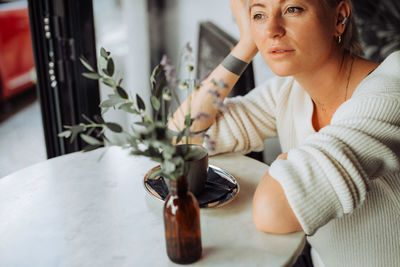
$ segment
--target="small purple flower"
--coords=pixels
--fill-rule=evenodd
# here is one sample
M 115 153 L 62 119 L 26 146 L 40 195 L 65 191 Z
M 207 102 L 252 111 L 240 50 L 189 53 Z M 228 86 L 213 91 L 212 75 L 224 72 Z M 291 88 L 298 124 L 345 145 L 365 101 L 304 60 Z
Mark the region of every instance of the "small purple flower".
M 221 97 L 220 93 L 216 90 L 209 90 L 208 93 L 212 94 L 214 97 L 219 98 Z
M 193 50 L 191 46 L 190 42 L 187 42 L 185 47 L 190 54 L 191 52 L 192 54 Z
M 168 58 L 167 55 L 164 54 L 162 57 L 161 62 L 160 60 L 160 64 L 163 66 L 171 64 L 170 63 Z
M 216 142 L 213 140 L 211 138 L 208 134 L 204 133 L 203 132 L 202 137 L 203 141 L 207 149 L 212 152 L 215 152 L 216 148 Z
M 166 78 L 167 82 L 171 83 L 175 83 L 176 81 L 175 73 L 175 69 L 173 65 L 170 62 L 167 56 L 165 55 L 164 54 L 161 60 L 160 64 L 163 68 Z
M 206 113 L 202 112 L 201 112 L 197 114 L 195 118 L 195 120 L 201 120 L 199 119 L 204 118 L 206 119 L 210 117 L 210 115 Z
M 224 103 L 224 100 L 222 98 L 220 94 L 217 90 L 209 90 L 208 92 L 213 95 L 212 100 L 213 105 L 219 110 L 225 112 L 229 109 L 227 107 Z
M 229 85 L 225 83 L 223 79 L 221 79 L 218 81 L 217 81 L 213 79 L 211 81 L 214 87 L 221 89 L 228 89 L 229 87 Z
M 217 82 L 217 86 L 220 88 L 227 89 L 229 88 L 229 85 L 225 83 L 223 79 L 222 79 Z
M 228 110 L 227 106 L 225 105 L 223 100 L 220 98 L 214 98 L 212 101 L 212 102 L 217 109 L 223 112 L 227 112 Z

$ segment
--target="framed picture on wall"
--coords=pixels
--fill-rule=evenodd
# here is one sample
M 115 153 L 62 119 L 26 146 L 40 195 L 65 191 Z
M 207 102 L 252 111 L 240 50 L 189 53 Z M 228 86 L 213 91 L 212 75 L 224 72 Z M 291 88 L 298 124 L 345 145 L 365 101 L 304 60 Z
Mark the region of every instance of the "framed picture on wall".
M 203 79 L 222 62 L 225 57 L 229 54 L 231 50 L 236 44 L 237 40 L 224 31 L 212 22 L 209 21 L 200 23 L 199 37 L 198 42 L 197 69 L 197 79 Z M 251 62 L 228 96 L 229 97 L 240 95 L 244 95 L 255 87 L 253 68 Z

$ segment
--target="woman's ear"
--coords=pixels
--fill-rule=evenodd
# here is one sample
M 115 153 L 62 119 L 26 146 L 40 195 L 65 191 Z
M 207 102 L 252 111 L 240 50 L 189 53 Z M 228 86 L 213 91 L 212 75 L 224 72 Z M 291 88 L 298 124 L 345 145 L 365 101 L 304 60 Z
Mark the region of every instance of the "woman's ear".
M 336 8 L 336 35 L 337 33 L 336 37 L 339 36 L 341 36 L 344 32 L 350 19 L 351 12 L 351 8 L 350 4 L 346 1 L 341 1 Z

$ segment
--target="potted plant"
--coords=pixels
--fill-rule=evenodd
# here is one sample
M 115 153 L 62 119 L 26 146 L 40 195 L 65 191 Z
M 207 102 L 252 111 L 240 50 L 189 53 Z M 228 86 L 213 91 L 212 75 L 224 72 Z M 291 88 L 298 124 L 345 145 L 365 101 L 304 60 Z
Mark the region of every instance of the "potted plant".
M 200 259 L 202 249 L 201 242 L 199 207 L 195 197 L 188 190 L 188 185 L 186 177 L 188 165 L 186 162 L 202 156 L 204 149 L 195 149 L 189 142 L 190 137 L 194 135 L 191 129 L 193 122 L 208 114 L 201 114 L 196 117 L 192 117 L 189 111 L 185 117 L 184 127 L 176 132 L 169 130 L 168 121 L 171 117 L 167 106 L 173 97 L 177 98 L 175 89 L 188 90 L 197 90 L 199 83 L 193 78 L 194 68 L 191 55 L 192 49 L 188 43 L 183 51 L 182 56 L 186 64 L 188 78 L 181 80 L 176 77 L 174 68 L 169 62 L 168 58 L 164 55 L 159 65 L 154 68 L 150 77 L 152 116 L 148 113 L 144 100 L 137 93 L 135 97 L 130 96 L 122 85 L 122 79 L 116 80 L 114 76 L 115 68 L 111 53 L 102 48 L 100 49 L 101 63 L 98 71 L 82 57 L 81 62 L 89 72 L 85 72 L 82 76 L 100 81 L 113 90 L 100 105 L 103 110 L 102 115 L 111 108 L 131 114 L 139 119 L 129 130 L 124 129 L 118 123 L 105 121 L 101 116 L 91 119 L 83 115 L 87 123 L 70 126 L 63 126 L 67 129 L 60 133 L 58 137 L 69 138 L 71 142 L 79 135 L 82 140 L 88 144 L 83 151 L 90 151 L 106 145 L 117 145 L 130 150 L 130 154 L 145 156 L 159 163 L 161 167 L 150 175 L 154 176 L 161 176 L 171 180 L 170 193 L 165 200 L 164 209 L 164 217 L 167 253 L 171 260 L 178 263 L 189 263 Z M 106 129 L 120 135 L 123 142 L 114 143 L 105 134 Z M 214 150 L 215 143 L 206 135 L 204 130 L 196 133 L 201 134 L 209 150 Z M 214 101 L 219 107 L 223 107 L 222 102 L 216 90 L 210 90 L 214 97 Z M 227 87 L 222 82 L 213 82 L 215 87 Z M 180 142 L 183 146 L 177 146 Z

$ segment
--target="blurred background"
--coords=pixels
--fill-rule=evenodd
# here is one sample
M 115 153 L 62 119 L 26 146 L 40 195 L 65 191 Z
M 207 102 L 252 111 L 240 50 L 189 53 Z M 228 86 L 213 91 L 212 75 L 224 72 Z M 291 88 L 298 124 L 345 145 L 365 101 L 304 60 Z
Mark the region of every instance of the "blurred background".
M 0 177 L 46 159 L 81 150 L 84 145 L 78 141 L 70 143 L 57 137 L 65 125 L 77 124 L 82 121 L 81 113 L 91 117 L 100 114 L 99 101 L 111 91 L 103 85 L 82 77 L 83 68 L 78 58 L 84 56 L 93 66 L 98 63 L 100 46 L 111 52 L 116 64 L 116 76 L 124 78 L 123 86 L 132 94 L 139 93 L 144 97 L 149 95 L 149 78 L 152 68 L 158 64 L 164 54 L 168 55 L 173 64 L 177 64 L 180 50 L 189 42 L 193 48 L 199 78 L 217 65 L 228 53 L 239 37 L 239 33 L 229 7 L 230 0 L 86 0 L 76 1 L 56 0 L 0 1 Z M 378 61 L 382 60 L 393 51 L 400 49 L 400 3 L 396 0 L 353 0 L 361 37 L 366 57 Z M 272 73 L 258 54 L 230 96 L 244 94 L 263 81 L 272 77 Z M 266 140 L 265 151 L 251 156 L 257 159 L 270 163 L 279 151 L 278 139 Z M 118 111 L 110 111 L 104 115 L 105 119 L 119 122 L 126 128 L 133 119 Z

